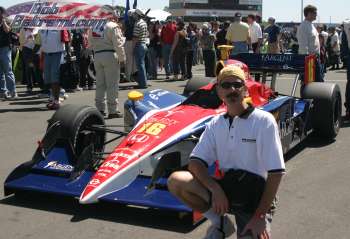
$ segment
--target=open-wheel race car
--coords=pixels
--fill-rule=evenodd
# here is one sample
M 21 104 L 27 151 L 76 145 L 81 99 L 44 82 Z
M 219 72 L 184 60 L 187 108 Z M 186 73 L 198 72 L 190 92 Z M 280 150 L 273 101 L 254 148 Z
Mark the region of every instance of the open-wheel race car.
M 216 93 L 215 79 L 193 79 L 188 81 L 183 94 L 179 94 L 160 89 L 141 92 L 136 91 L 130 92 L 124 106 L 124 130 L 118 130 L 114 127 L 106 125 L 103 116 L 92 106 L 65 105 L 55 112 L 48 122 L 46 133 L 40 142 L 32 159 L 13 170 L 6 180 L 4 186 L 5 196 L 22 191 L 33 191 L 74 197 L 79 199 L 80 203 L 85 204 L 100 202 L 108 202 L 171 210 L 192 215 L 194 224 L 201 219 L 200 215 L 183 204 L 170 194 L 166 187 L 167 178 L 172 171 L 186 168 L 190 154 L 206 125 L 213 117 L 227 112 L 225 106 Z M 246 82 L 249 95 L 245 100 L 251 104 L 273 114 L 280 128 L 280 135 L 284 153 L 286 153 L 313 132 L 327 138 L 335 138 L 340 128 L 341 110 L 341 92 L 336 84 L 312 82 L 314 73 L 313 60 L 307 56 L 295 55 L 243 55 L 238 56 L 242 61 L 234 60 L 220 61 L 217 71 L 230 64 L 241 66 L 248 78 Z M 289 73 L 297 74 L 291 95 L 282 95 L 264 84 L 255 81 L 251 78 L 248 66 L 256 72 Z M 295 97 L 297 86 L 301 81 L 300 74 L 304 74 L 301 97 Z M 106 152 L 105 146 L 112 143 L 116 144 L 112 152 Z M 106 133 L 116 135 L 111 139 L 107 139 Z M 215 165 L 208 169 L 215 174 Z

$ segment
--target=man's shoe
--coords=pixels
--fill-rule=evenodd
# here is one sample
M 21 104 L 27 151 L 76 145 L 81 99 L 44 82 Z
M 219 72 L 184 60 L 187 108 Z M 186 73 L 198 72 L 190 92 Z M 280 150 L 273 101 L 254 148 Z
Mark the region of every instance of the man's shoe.
M 123 118 L 123 114 L 121 112 L 117 111 L 118 112 L 114 113 L 108 115 L 108 119 L 119 118 Z
M 88 90 L 95 90 L 97 88 L 93 85 L 91 86 L 90 87 L 89 85 Z
M 29 87 L 27 87 L 26 92 L 28 94 L 32 94 L 33 93 L 33 89 Z
M 83 88 L 79 86 L 78 85 L 75 89 L 75 91 L 83 91 Z
M 54 101 L 55 102 L 51 102 L 47 104 L 47 108 L 50 110 L 56 110 L 60 108 L 60 102 Z
M 216 225 L 212 225 L 208 228 L 206 236 L 205 235 L 204 239 L 218 239 L 227 238 L 232 235 L 235 231 L 235 229 L 234 225 L 227 215 L 222 218 L 223 222 L 223 226 L 222 228 L 218 228 Z
M 8 100 L 14 100 L 18 98 L 18 96 L 16 92 L 12 92 L 8 94 L 7 97 Z
M 1 93 L 0 94 L 0 99 L 5 99 L 9 98 L 9 96 L 7 92 L 3 92 Z
M 350 111 L 347 111 L 345 115 L 345 119 L 348 120 L 350 120 Z

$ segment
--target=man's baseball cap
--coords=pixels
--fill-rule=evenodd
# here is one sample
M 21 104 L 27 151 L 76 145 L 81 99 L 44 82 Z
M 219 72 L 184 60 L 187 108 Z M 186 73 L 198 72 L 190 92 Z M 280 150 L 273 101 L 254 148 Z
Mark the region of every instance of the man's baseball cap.
M 130 9 L 132 10 L 128 10 L 127 15 L 129 16 L 133 16 L 131 15 L 135 14 L 135 9 Z
M 143 16 L 145 15 L 143 11 L 139 9 L 136 9 L 135 12 L 136 15 Z
M 230 78 L 233 76 L 238 78 L 244 81 L 246 80 L 246 76 L 244 71 L 238 66 L 234 65 L 230 65 L 225 67 L 219 72 L 219 74 L 217 78 L 218 82 L 228 78 Z
M 103 10 L 111 14 L 115 17 L 120 17 L 119 13 L 118 13 L 114 7 L 110 5 L 103 5 L 102 8 Z
M 268 21 L 275 21 L 275 17 L 271 16 L 268 18 Z
M 234 16 L 235 18 L 239 18 L 242 17 L 241 13 L 240 12 L 236 12 Z

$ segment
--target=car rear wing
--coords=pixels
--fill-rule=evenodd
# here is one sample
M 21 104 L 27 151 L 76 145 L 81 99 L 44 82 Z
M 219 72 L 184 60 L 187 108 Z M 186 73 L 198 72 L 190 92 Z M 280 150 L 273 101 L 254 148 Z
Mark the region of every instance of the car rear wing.
M 273 74 L 271 86 L 274 90 L 275 82 L 275 78 L 276 74 L 280 73 L 289 74 L 296 74 L 296 80 L 303 79 L 305 84 L 315 81 L 316 63 L 316 55 L 283 54 L 264 54 L 246 53 L 242 53 L 234 56 L 234 60 L 238 60 L 244 63 L 248 66 L 251 73 L 262 73 L 263 77 L 262 81 L 265 83 L 267 74 Z M 299 77 L 303 74 L 303 78 Z

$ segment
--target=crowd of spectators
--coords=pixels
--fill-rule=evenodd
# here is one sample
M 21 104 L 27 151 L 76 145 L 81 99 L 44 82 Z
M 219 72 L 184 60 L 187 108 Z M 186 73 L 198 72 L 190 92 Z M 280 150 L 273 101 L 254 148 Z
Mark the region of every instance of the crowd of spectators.
M 236 13 L 233 22 L 226 21 L 222 22 L 215 21 L 196 24 L 191 22 L 186 23 L 180 18 L 163 22 L 150 19 L 139 9 L 129 10 L 128 21 L 116 21 L 123 35 L 125 56 L 121 64 L 122 72 L 120 81 L 137 82 L 136 88 L 146 89 L 149 85 L 148 81 L 157 79 L 160 71 L 164 69 L 166 80 L 185 80 L 193 78 L 192 66 L 203 63 L 205 67 L 205 76 L 214 78 L 216 61 L 221 57 L 217 46 L 228 44 L 234 46 L 232 56 L 243 52 L 258 53 L 308 53 L 299 47 L 308 35 L 298 34 L 297 26 L 287 31 L 277 24 L 275 17 L 269 17 L 267 24 L 263 24 L 260 17 L 253 15 L 243 18 L 240 13 Z M 48 107 L 57 109 L 63 98 L 67 97 L 66 91 L 71 92 L 85 90 L 94 90 L 96 85 L 94 62 L 95 55 L 88 37 L 90 29 L 78 29 L 70 31 L 40 30 L 29 28 L 23 28 L 16 34 L 12 33 L 9 24 L 6 20 L 5 8 L 1 8 L 0 43 L 0 58 L 1 64 L 0 87 L 0 97 L 4 99 L 13 99 L 18 97 L 16 90 L 15 79 L 26 85 L 28 94 L 37 94 L 51 99 Z M 323 74 L 329 70 L 339 69 L 341 62 L 346 66 L 346 57 L 342 50 L 341 40 L 344 32 L 343 27 L 328 27 L 319 24 L 316 28 L 310 31 L 310 38 L 314 32 L 318 37 L 317 50 Z M 308 28 L 315 25 L 305 20 L 301 25 L 306 33 Z M 18 36 L 18 41 L 13 42 L 13 35 Z M 33 91 L 34 87 L 39 87 L 40 91 Z M 19 54 L 12 54 L 18 51 Z

